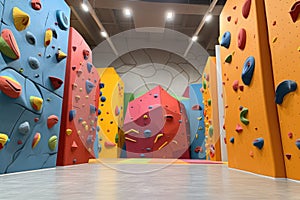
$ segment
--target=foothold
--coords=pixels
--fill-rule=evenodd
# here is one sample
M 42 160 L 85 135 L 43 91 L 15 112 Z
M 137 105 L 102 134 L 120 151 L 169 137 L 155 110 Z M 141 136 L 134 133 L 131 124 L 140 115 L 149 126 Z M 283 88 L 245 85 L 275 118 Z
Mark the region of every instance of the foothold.
M 231 137 L 230 139 L 230 143 L 234 144 L 234 137 Z
M 11 98 L 16 98 L 20 97 L 20 96 L 22 92 L 22 88 L 21 84 L 12 78 L 8 76 L 0 76 L 0 90 L 6 95 Z
M 209 135 L 211 138 L 213 135 L 214 131 L 213 130 L 213 126 L 211 124 L 208 129 Z
M 172 114 L 167 114 L 163 116 L 165 117 L 164 118 L 167 120 L 172 120 L 174 118 Z
M 242 85 L 239 86 L 240 91 L 244 92 L 242 91 L 244 91 L 244 86 Z
M 289 80 L 284 80 L 286 81 L 282 81 L 276 88 L 275 97 L 275 102 L 278 104 L 282 104 L 285 96 L 289 93 L 294 92 L 297 88 L 297 83 L 295 81 Z
M 291 159 L 292 155 L 290 154 L 285 154 L 286 157 L 289 161 Z
M 66 133 L 67 135 L 71 135 L 72 133 L 72 129 L 66 129 Z
M 105 85 L 104 83 L 100 83 L 99 85 L 100 89 L 102 89 L 106 86 Z
M 32 35 L 34 34 L 28 31 L 25 36 L 26 40 L 29 44 L 34 45 L 36 44 L 36 39 L 34 35 Z
M 238 124 L 237 124 L 236 128 L 236 132 L 241 133 L 243 130 L 242 126 Z
M 102 110 L 98 109 L 98 115 L 101 115 L 101 111 Z
M 14 7 L 13 10 L 13 19 L 15 27 L 18 31 L 20 31 L 24 30 L 29 26 L 30 22 L 30 16 L 28 14 L 16 7 Z
M 150 152 L 152 149 L 150 148 L 145 148 L 147 149 L 145 150 Z
M 49 79 L 54 90 L 59 89 L 63 83 L 63 82 L 64 81 L 59 78 L 51 76 L 49 76 Z
M 78 147 L 77 143 L 74 141 L 73 140 L 71 147 L 71 151 L 75 151 Z
M 56 58 L 57 62 L 59 62 L 67 57 L 67 54 L 61 51 L 62 50 L 57 50 L 59 51 L 56 53 Z
M 231 33 L 227 31 L 227 32 L 224 33 L 222 37 L 222 39 L 220 45 L 228 49 L 230 45 L 231 41 Z
M 75 95 L 75 101 L 78 102 L 79 101 L 81 97 L 79 95 Z
M 76 72 L 77 76 L 80 77 L 80 75 L 84 72 L 80 69 L 79 68 Z
M 274 37 L 272 41 L 272 43 L 275 43 L 276 42 L 278 38 L 276 37 Z
M 136 143 L 136 140 L 126 137 L 125 136 L 125 140 L 126 140 Z
M 23 144 L 22 140 L 18 140 L 17 143 L 19 145 Z
M 162 137 L 164 135 L 161 133 L 159 135 L 158 133 L 155 139 L 154 142 L 155 144 L 158 140 L 158 139 Z
M 19 132 L 24 135 L 28 133 L 29 133 L 30 129 L 30 125 L 29 122 L 25 121 L 27 122 L 23 122 L 22 125 L 21 123 L 18 129 Z
M 193 106 L 192 105 L 192 110 L 202 110 L 202 107 L 198 104 Z
M 197 146 L 194 150 L 195 153 L 203 152 L 203 148 L 201 146 Z
M 90 63 L 87 63 L 87 69 L 90 74 L 91 72 L 91 71 L 93 67 L 94 66 Z
M 115 116 L 119 116 L 120 114 L 120 109 L 117 105 L 115 108 Z
M 203 120 L 202 119 L 202 116 L 201 116 L 196 119 L 199 121 Z
M 228 55 L 225 59 L 225 62 L 230 64 L 232 61 L 232 54 Z
M 288 136 L 291 140 L 293 138 L 293 134 L 294 133 L 290 132 L 289 131 Z
M 10 140 L 6 134 L 0 133 L 0 150 L 4 148 L 4 147 Z
M 32 141 L 32 149 L 34 149 L 37 145 L 39 142 L 41 138 L 41 134 L 37 132 L 34 137 Z
M 144 115 L 143 117 L 144 119 L 148 119 L 148 115 Z
M 233 83 L 232 87 L 235 92 L 237 92 L 239 87 L 239 81 L 237 80 L 236 79 Z
M 179 120 L 179 123 L 182 123 L 182 120 Z
M 246 43 L 246 31 L 243 27 L 239 32 L 238 37 L 238 45 L 239 49 L 244 50 Z
M 48 146 L 51 151 L 54 151 L 57 145 L 58 141 L 58 139 L 56 135 L 54 135 L 51 137 L 50 138 L 48 141 Z
M 227 19 L 228 22 L 232 21 L 231 20 L 231 16 L 228 16 Z
M 153 94 L 154 98 L 158 98 L 158 94 L 154 94 L 154 96 Z
M 19 59 L 20 57 L 20 51 L 17 44 L 16 40 L 11 30 L 7 29 L 3 29 L 1 33 L 0 42 L 0 49 L 1 53 L 10 58 L 14 60 Z
M 248 125 L 249 123 L 249 121 L 246 117 L 248 113 L 248 108 L 243 107 L 240 113 L 240 120 L 243 124 Z
M 264 139 L 262 138 L 258 138 L 253 141 L 253 145 L 260 149 L 262 149 L 264 145 Z
M 204 91 L 206 88 L 207 90 L 207 83 L 204 79 L 202 84 L 203 84 Z
M 289 13 L 290 13 L 292 20 L 294 23 L 298 20 L 299 20 L 300 10 L 300 1 L 298 1 L 294 3 Z
M 140 154 L 141 159 L 142 158 L 145 158 L 145 154 Z
M 152 131 L 148 129 L 144 131 L 144 136 L 147 138 L 151 137 Z
M 48 28 L 45 33 L 44 41 L 44 45 L 45 47 L 49 46 L 51 42 L 53 37 L 53 33 L 51 29 L 49 28 Z
M 245 0 L 244 4 L 242 8 L 242 14 L 245 19 L 247 19 L 249 15 L 251 6 L 251 0 Z
M 67 30 L 69 26 L 69 21 L 67 17 L 63 11 L 59 10 L 56 11 L 56 16 L 59 28 L 63 30 Z
M 29 65 L 33 70 L 34 68 L 34 70 L 39 68 L 40 67 L 40 63 L 38 59 L 34 57 L 29 57 L 28 60 Z
M 76 114 L 76 110 L 70 110 L 69 113 L 69 121 L 71 121 L 75 118 Z
M 295 143 L 298 149 L 300 150 L 300 139 L 297 139 Z
M 42 7 L 41 1 L 39 0 L 31 0 L 31 5 L 34 10 L 40 10 Z
M 209 99 L 207 100 L 208 106 L 211 106 L 211 99 Z
M 95 86 L 93 83 L 87 80 L 86 81 L 86 90 L 87 94 L 91 94 L 90 93 L 93 89 Z
M 48 117 L 47 121 L 47 125 L 48 129 L 51 129 L 54 125 L 58 123 L 59 119 L 56 115 L 52 115 Z
M 108 141 L 105 141 L 104 146 L 107 148 L 111 148 L 116 146 L 116 144 L 112 142 Z
M 253 151 L 250 151 L 249 154 L 250 157 L 254 157 L 254 155 Z
M 43 103 L 43 99 L 35 96 L 30 96 L 30 101 L 32 108 L 38 111 L 40 111 L 42 107 Z
M 90 54 L 89 50 L 83 50 L 83 55 L 85 60 L 88 60 Z
M 101 102 L 105 102 L 106 101 L 106 97 L 103 96 L 100 98 Z
M 244 64 L 244 65 L 242 73 L 242 80 L 245 85 L 250 85 L 253 75 L 255 67 L 255 60 L 253 56 L 251 56 L 247 58 Z
M 94 105 L 90 104 L 90 114 L 94 114 L 95 113 L 97 109 Z

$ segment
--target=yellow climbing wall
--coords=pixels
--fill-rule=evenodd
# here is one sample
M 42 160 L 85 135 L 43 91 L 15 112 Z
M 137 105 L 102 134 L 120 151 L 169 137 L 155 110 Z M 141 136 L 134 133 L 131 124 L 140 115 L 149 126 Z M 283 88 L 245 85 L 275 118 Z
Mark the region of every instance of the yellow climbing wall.
M 269 42 L 271 50 L 274 79 L 274 90 L 282 81 L 289 80 L 295 81 L 298 85 L 300 82 L 300 70 L 299 66 L 300 60 L 300 19 L 294 22 L 292 17 L 295 13 L 295 19 L 299 18 L 300 6 L 300 1 L 292 0 L 265 0 L 266 11 L 269 36 Z M 296 145 L 296 141 L 300 139 L 300 128 L 299 124 L 300 118 L 299 112 L 300 108 L 300 93 L 298 88 L 295 92 L 290 93 L 284 97 L 282 104 L 278 104 L 277 106 L 279 117 L 283 150 L 284 151 L 284 155 L 286 170 L 286 174 L 288 178 L 300 180 L 300 151 Z M 297 5 L 296 2 L 298 2 L 298 9 L 292 9 L 293 5 Z M 295 12 L 290 13 L 291 10 L 295 10 Z
M 101 94 L 99 102 L 99 109 L 102 111 L 98 118 L 98 125 L 100 126 L 100 130 L 99 137 L 102 149 L 99 155 L 100 158 L 118 158 L 118 149 L 117 145 L 119 136 L 118 135 L 118 127 L 122 128 L 124 120 L 123 119 L 123 113 L 124 91 L 124 84 L 122 80 L 113 68 L 109 67 L 110 68 L 98 68 L 97 70 L 101 78 L 101 83 L 100 88 Z M 103 102 L 103 96 L 106 99 Z
M 231 34 L 231 40 L 229 48 L 221 46 L 221 57 L 223 76 L 225 108 L 225 124 L 227 144 L 229 167 L 248 171 L 264 175 L 275 177 L 285 177 L 285 170 L 282 152 L 280 135 L 276 107 L 274 100 L 274 90 L 272 72 L 268 43 L 266 19 L 264 8 L 264 1 L 258 0 L 244 0 L 240 1 L 232 0 L 228 0 L 220 16 L 220 40 L 222 45 L 223 34 L 228 30 Z M 255 60 L 255 66 L 252 78 L 249 85 L 244 84 L 241 77 L 244 66 L 247 69 L 245 79 L 250 79 L 253 61 L 249 60 L 245 62 L 249 56 L 253 56 Z M 245 125 L 240 119 L 240 108 L 248 108 L 248 113 L 242 121 L 249 120 L 249 124 Z M 242 28 L 246 34 L 240 34 Z M 246 38 L 243 50 L 243 38 Z M 250 8 L 248 14 L 247 7 Z M 261 138 L 264 141 L 263 146 Z M 256 146 L 252 143 L 255 142 Z
M 220 161 L 221 159 L 220 135 L 219 130 L 219 125 L 218 104 L 217 85 L 216 78 L 217 80 L 216 67 L 216 57 L 209 57 L 206 64 L 203 74 L 202 79 L 202 87 L 201 92 L 203 92 L 203 97 L 205 124 L 206 148 L 206 158 L 210 160 Z

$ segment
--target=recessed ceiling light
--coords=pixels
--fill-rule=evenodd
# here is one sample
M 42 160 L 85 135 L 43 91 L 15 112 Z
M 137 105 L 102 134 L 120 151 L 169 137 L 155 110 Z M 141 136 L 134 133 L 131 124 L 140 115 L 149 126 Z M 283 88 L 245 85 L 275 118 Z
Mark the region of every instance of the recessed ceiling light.
M 127 8 L 124 8 L 123 11 L 124 16 L 127 17 L 131 17 L 132 16 L 132 12 L 131 9 Z
M 169 10 L 166 14 L 166 20 L 168 21 L 172 21 L 174 18 L 174 12 L 170 11 Z
M 210 14 L 208 14 L 205 19 L 206 23 L 207 22 L 211 21 L 212 17 L 212 15 Z
M 83 1 L 83 3 L 81 5 L 82 9 L 86 12 L 90 11 L 89 10 L 89 9 L 86 3 Z
M 101 36 L 105 38 L 109 37 L 108 36 L 108 35 L 106 31 L 101 31 Z
M 198 40 L 198 36 L 194 35 L 192 38 L 192 41 L 195 42 Z

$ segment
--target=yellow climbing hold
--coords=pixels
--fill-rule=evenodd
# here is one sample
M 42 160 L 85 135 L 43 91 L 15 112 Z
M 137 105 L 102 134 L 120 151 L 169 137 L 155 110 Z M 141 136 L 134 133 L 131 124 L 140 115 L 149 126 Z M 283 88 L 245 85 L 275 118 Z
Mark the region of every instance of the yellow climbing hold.
M 199 122 L 200 121 L 202 120 L 202 116 L 201 116 L 197 118 Z
M 163 134 L 161 133 L 157 135 L 154 141 L 155 144 L 161 136 L 162 138 Z
M 79 130 L 77 132 L 79 136 L 81 133 L 81 131 Z
M 197 135 L 196 133 L 195 138 L 198 139 L 198 134 Z
M 87 125 L 85 125 L 85 131 L 88 131 L 89 130 L 89 126 Z
M 274 37 L 272 41 L 272 43 L 275 43 L 277 41 L 277 37 Z
M 133 132 L 137 134 L 139 134 L 139 131 L 138 131 L 134 129 L 131 129 L 127 131 L 123 134 L 127 134 Z
M 6 134 L 0 133 L 0 151 L 2 149 L 9 140 L 8 136 Z
M 44 46 L 47 47 L 51 42 L 53 37 L 53 33 L 51 29 L 50 28 L 46 30 L 45 35 L 44 42 Z
M 300 45 L 297 50 L 300 52 Z
M 56 56 L 58 62 L 62 60 L 67 57 L 67 54 L 63 52 L 60 50 L 58 50 L 58 52 Z
M 125 136 L 125 140 L 131 141 L 132 142 L 136 142 L 136 140 L 126 137 Z
M 15 27 L 18 31 L 20 31 L 24 30 L 29 26 L 30 22 L 30 16 L 28 14 L 16 7 L 14 7 L 13 10 L 13 19 Z
M 143 117 L 144 119 L 148 119 L 148 115 L 144 115 Z
M 43 101 L 43 99 L 35 96 L 30 96 L 30 101 L 31 105 L 33 108 L 34 109 L 38 111 L 40 111 L 42 107 Z
M 158 150 L 160 150 L 167 145 L 168 142 L 167 141 L 159 147 Z
M 66 132 L 67 135 L 71 135 L 72 133 L 72 129 L 67 129 Z

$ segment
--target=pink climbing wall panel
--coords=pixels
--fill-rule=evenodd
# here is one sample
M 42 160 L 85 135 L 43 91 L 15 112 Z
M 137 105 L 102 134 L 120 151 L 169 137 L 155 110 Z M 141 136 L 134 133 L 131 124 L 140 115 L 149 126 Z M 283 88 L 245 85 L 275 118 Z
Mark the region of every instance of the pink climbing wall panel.
M 68 74 L 65 81 L 65 91 L 63 103 L 63 109 L 58 157 L 57 162 L 58 165 L 67 165 L 83 163 L 87 163 L 90 158 L 95 158 L 95 153 L 98 154 L 98 150 L 97 129 L 98 131 L 97 125 L 99 90 L 99 76 L 95 68 L 92 63 L 92 54 L 91 50 L 82 37 L 73 27 L 70 30 L 67 67 L 66 74 Z

